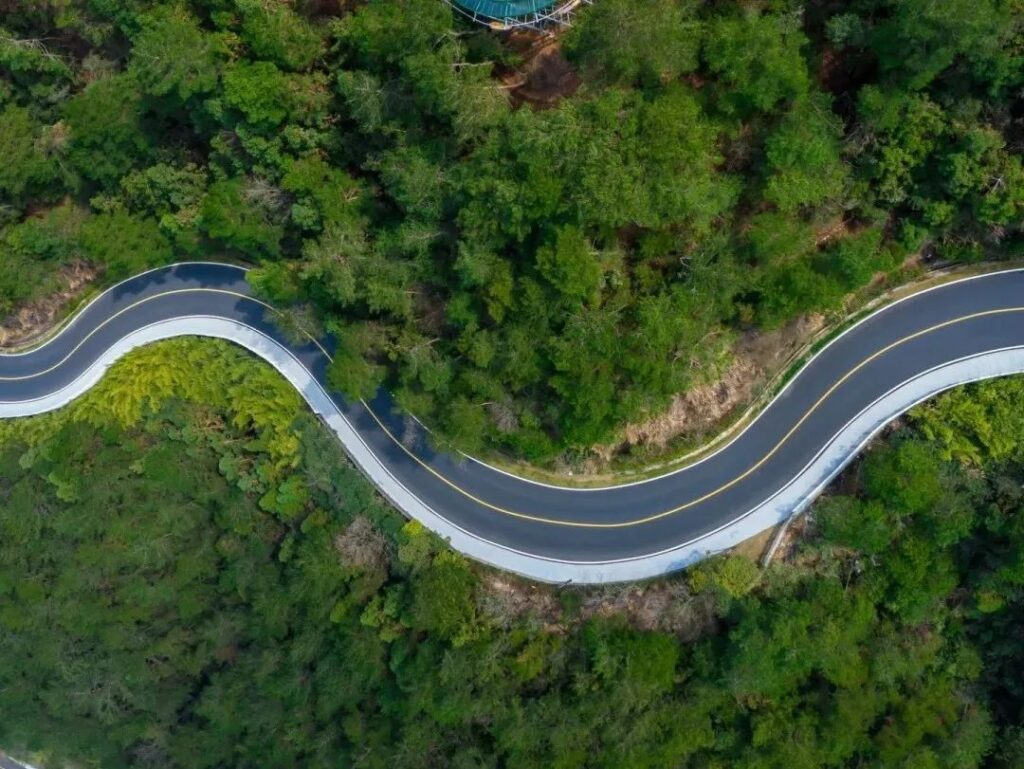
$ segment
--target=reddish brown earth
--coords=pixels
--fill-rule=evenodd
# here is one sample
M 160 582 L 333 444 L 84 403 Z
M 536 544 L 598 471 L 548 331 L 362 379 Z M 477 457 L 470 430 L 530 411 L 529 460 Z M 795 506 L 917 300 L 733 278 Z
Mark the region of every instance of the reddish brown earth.
M 60 268 L 58 272 L 58 280 L 62 287 L 56 292 L 23 305 L 0 323 L 0 349 L 5 348 L 10 349 L 28 345 L 44 336 L 73 303 L 84 293 L 97 274 L 96 267 L 84 261 L 76 261 Z

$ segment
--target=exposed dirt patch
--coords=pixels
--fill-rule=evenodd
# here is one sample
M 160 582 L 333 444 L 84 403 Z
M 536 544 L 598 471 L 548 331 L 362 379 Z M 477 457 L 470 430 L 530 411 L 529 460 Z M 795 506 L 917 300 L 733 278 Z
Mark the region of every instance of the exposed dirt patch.
M 56 292 L 25 304 L 0 323 L 0 349 L 22 347 L 38 340 L 50 330 L 70 304 L 84 293 L 89 284 L 97 277 L 98 269 L 93 265 L 84 261 L 75 261 L 61 267 L 58 271 L 57 280 L 61 288 Z
M 573 67 L 563 55 L 558 38 L 550 35 L 527 32 L 519 32 L 509 36 L 507 44 L 522 56 L 521 64 L 516 68 L 499 73 L 499 78 L 510 94 L 514 104 L 526 104 L 537 109 L 550 108 L 563 99 L 573 95 L 580 87 L 581 81 Z
M 838 218 L 819 229 L 816 235 L 815 245 L 820 247 L 837 238 L 846 236 L 852 234 L 853 230 L 849 222 L 842 218 Z
M 675 397 L 666 412 L 652 419 L 625 427 L 623 442 L 613 448 L 613 452 L 622 452 L 634 446 L 642 445 L 660 449 L 664 448 L 674 439 L 683 435 L 702 440 L 717 432 L 722 420 L 739 407 L 745 407 L 791 357 L 824 327 L 825 316 L 815 314 L 801 317 L 778 329 L 765 332 L 747 332 L 734 347 L 733 361 L 718 380 L 692 389 Z
M 734 554 L 746 557 L 755 562 L 761 562 L 778 531 L 779 525 L 765 530 L 754 536 L 741 542 L 729 551 Z
M 676 395 L 666 412 L 645 422 L 627 426 L 624 431 L 625 440 L 618 448 L 623 450 L 639 444 L 664 449 L 671 440 L 683 434 L 692 435 L 699 439 L 707 434 L 716 424 L 739 404 L 752 396 L 757 382 L 762 378 L 763 371 L 751 361 L 737 356 L 719 380 L 712 383 L 694 388 L 684 394 Z
M 528 63 L 523 84 L 513 92 L 515 97 L 536 107 L 549 107 L 554 106 L 563 99 L 573 95 L 580 88 L 581 81 L 569 62 L 565 59 L 557 44 L 553 43 L 545 48 Z
M 804 552 L 800 545 L 813 537 L 817 530 L 814 519 L 805 514 L 795 518 L 783 532 L 772 558 L 775 561 L 784 563 L 795 564 L 802 558 L 815 557 L 807 555 L 800 555 Z

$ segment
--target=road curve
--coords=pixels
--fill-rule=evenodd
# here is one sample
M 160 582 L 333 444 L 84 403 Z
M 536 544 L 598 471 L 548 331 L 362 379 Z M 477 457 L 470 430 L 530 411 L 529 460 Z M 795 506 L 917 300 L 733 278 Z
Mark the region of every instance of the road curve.
M 432 451 L 418 422 L 395 412 L 385 392 L 368 403 L 348 403 L 325 384 L 331 340 L 292 343 L 273 325 L 274 310 L 254 297 L 241 267 L 207 263 L 185 263 L 147 272 L 121 283 L 95 299 L 44 345 L 20 354 L 0 355 L 0 417 L 26 416 L 59 408 L 92 387 L 110 364 L 136 346 L 168 337 L 194 335 L 228 338 L 267 360 L 295 385 L 316 413 L 335 431 L 350 456 L 394 504 L 474 558 L 547 582 L 607 582 L 648 577 L 677 569 L 765 529 L 804 507 L 886 422 L 919 401 L 955 384 L 1024 371 L 1024 271 L 1008 271 L 962 280 L 916 294 L 868 316 L 822 349 L 744 431 L 703 460 L 650 480 L 599 489 L 561 488 L 518 478 L 476 460 Z

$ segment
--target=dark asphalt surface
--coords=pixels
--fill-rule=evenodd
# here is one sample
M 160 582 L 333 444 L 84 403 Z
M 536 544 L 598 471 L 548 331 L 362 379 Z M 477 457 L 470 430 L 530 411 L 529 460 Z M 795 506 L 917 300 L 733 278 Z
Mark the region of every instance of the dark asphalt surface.
M 340 409 L 399 481 L 449 521 L 485 539 L 529 554 L 569 561 L 592 562 L 643 556 L 691 541 L 737 519 L 785 486 L 850 419 L 889 389 L 935 366 L 967 356 L 1024 344 L 1024 272 L 1004 272 L 945 286 L 898 303 L 871 317 L 824 350 L 744 433 L 713 457 L 683 470 L 638 484 L 594 490 L 552 488 L 516 479 L 472 461 L 431 450 L 417 422 L 393 411 L 389 397 L 383 392 L 367 408 L 335 397 Z M 216 316 L 244 322 L 287 346 L 325 386 L 326 357 L 314 343 L 299 347 L 289 343 L 273 325 L 270 311 L 247 297 L 251 295 L 242 270 L 224 265 L 182 264 L 139 276 L 99 298 L 49 344 L 21 356 L 0 356 L 0 401 L 9 402 L 40 397 L 73 381 L 111 344 L 129 332 L 157 321 L 192 315 Z M 869 357 L 899 341 L 898 345 L 869 361 L 834 389 L 766 461 L 750 472 L 836 383 Z M 972 314 L 1016 308 L 1023 310 L 965 319 Z M 944 323 L 949 324 L 907 340 L 909 336 Z M 546 519 L 531 520 L 510 513 Z

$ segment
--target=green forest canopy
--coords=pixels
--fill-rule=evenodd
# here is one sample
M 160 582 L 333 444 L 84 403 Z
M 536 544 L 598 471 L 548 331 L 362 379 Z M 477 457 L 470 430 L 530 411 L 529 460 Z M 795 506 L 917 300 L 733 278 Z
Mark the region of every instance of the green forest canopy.
M 81 401 L 48 416 L 0 423 L 0 746 L 43 764 L 141 768 L 310 767 L 529 769 L 536 767 L 626 769 L 802 769 L 876 767 L 915 769 L 1021 769 L 1024 752 L 1024 463 L 1023 378 L 1002 380 L 941 396 L 864 459 L 810 515 L 815 524 L 794 558 L 763 571 L 741 555 L 712 560 L 681 576 L 621 589 L 528 586 L 469 563 L 385 505 L 280 376 L 225 342 L 183 339 L 135 351 Z
M 621 424 L 662 410 L 671 397 L 717 369 L 736 331 L 777 326 L 804 312 L 834 310 L 845 296 L 922 249 L 945 259 L 972 260 L 1018 250 L 1024 190 L 1021 162 L 1022 5 L 1014 0 L 766 0 L 735 2 L 600 0 L 582 11 L 560 45 L 582 81 L 578 92 L 546 110 L 519 104 L 496 78 L 518 66 L 519 54 L 493 33 L 471 25 L 440 0 L 373 0 L 355 5 L 328 0 L 69 0 L 15 3 L 0 20 L 0 312 L 52 285 L 55 266 L 83 257 L 106 269 L 107 280 L 178 258 L 230 258 L 260 265 L 254 281 L 270 298 L 307 303 L 342 341 L 334 381 L 350 395 L 364 395 L 384 382 L 404 405 L 468 450 L 491 446 L 538 461 L 610 438 Z

